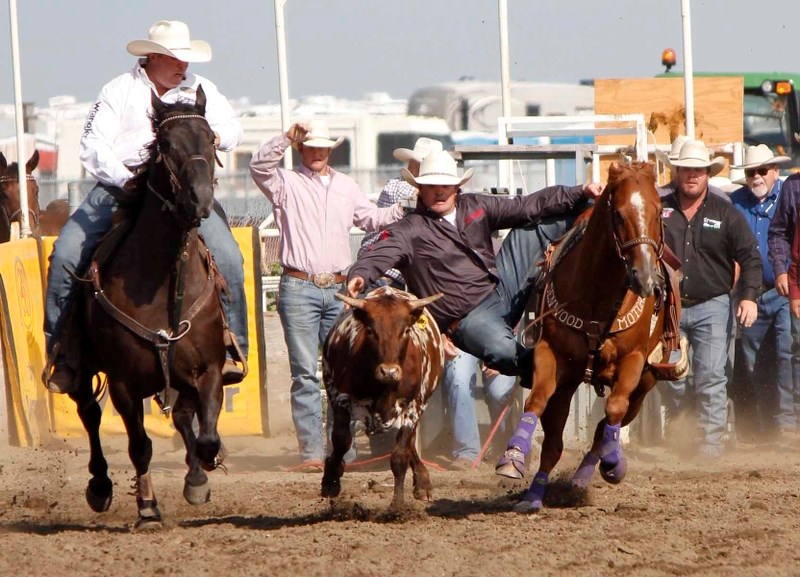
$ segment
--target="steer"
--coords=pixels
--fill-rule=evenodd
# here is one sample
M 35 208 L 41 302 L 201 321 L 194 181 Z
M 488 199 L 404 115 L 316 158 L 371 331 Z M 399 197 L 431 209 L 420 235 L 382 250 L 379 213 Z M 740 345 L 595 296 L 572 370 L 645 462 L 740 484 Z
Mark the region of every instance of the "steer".
M 412 470 L 415 499 L 432 500 L 432 487 L 428 471 L 416 451 L 415 442 L 417 426 L 429 398 L 435 389 L 443 372 L 444 356 L 440 332 L 433 318 L 424 307 L 441 297 L 441 293 L 420 300 L 408 292 L 382 287 L 369 292 L 362 300 L 339 293 L 335 295 L 353 308 L 343 312 L 332 329 L 323 347 L 323 379 L 333 412 L 332 452 L 325 462 L 321 493 L 323 497 L 337 497 L 340 491 L 340 479 L 344 471 L 343 457 L 352 445 L 351 419 L 364 421 L 367 434 L 373 434 L 399 424 L 399 429 L 391 458 L 391 467 L 395 480 L 392 507 L 402 505 L 404 498 L 404 479 L 410 463 Z

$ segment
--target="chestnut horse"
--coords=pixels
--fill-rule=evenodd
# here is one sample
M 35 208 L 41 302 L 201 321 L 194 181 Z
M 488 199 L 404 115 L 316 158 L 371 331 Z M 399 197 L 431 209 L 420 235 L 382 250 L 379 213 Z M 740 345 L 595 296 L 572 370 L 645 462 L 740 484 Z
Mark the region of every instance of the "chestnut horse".
M 43 212 L 39 205 L 39 189 L 38 184 L 32 173 L 39 163 L 39 151 L 35 150 L 25 166 L 27 185 L 29 223 L 33 237 L 52 236 L 57 236 L 69 217 L 69 206 L 67 200 L 61 199 L 50 202 Z M 0 242 L 10 241 L 12 222 L 21 223 L 21 212 L 19 177 L 19 168 L 16 162 L 9 164 L 1 152 L 0 155 L 0 226 Z
M 599 461 L 603 479 L 613 483 L 621 482 L 627 467 L 619 442 L 620 427 L 628 424 L 637 415 L 646 394 L 658 381 L 647 357 L 661 341 L 667 310 L 664 301 L 669 276 L 661 262 L 664 246 L 661 221 L 661 203 L 655 184 L 655 175 L 651 164 L 636 163 L 629 166 L 610 166 L 608 184 L 586 221 L 583 237 L 571 248 L 564 248 L 553 267 L 545 273 L 541 312 L 541 334 L 535 346 L 534 385 L 524 405 L 524 414 L 495 472 L 501 475 L 521 479 L 537 421 L 541 418 L 544 433 L 539 470 L 515 511 L 540 510 L 549 475 L 561 456 L 563 448 L 562 436 L 573 395 L 582 382 L 593 384 L 602 397 L 606 386 L 611 389 L 605 408 L 605 417 L 597 426 L 592 447 L 573 477 L 573 486 L 586 487 Z
M 198 234 L 199 223 L 210 214 L 214 197 L 214 134 L 204 116 L 206 97 L 198 87 L 196 103 L 165 104 L 152 95 L 154 142 L 148 147 L 149 157 L 126 187 L 138 192 L 141 204 L 139 214 L 127 221 L 130 230 L 115 242 L 115 228 L 106 237 L 90 267 L 91 286 L 77 299 L 80 334 L 79 390 L 71 394 L 90 439 L 90 472 L 92 476 L 86 491 L 87 502 L 96 512 L 109 509 L 113 492 L 99 438 L 101 411 L 92 388 L 92 376 L 100 370 L 106 374 L 111 401 L 124 422 L 129 440 L 129 455 L 136 472 L 135 486 L 138 516 L 135 528 L 161 526 L 161 518 L 149 469 L 153 449 L 143 424 L 143 400 L 155 395 L 164 413 L 169 413 L 170 388 L 177 392 L 172 421 L 185 442 L 188 472 L 185 477 L 184 496 L 192 505 L 206 502 L 211 497 L 206 471 L 220 466 L 224 453 L 216 427 L 223 399 L 221 370 L 225 359 L 222 309 L 216 291 L 214 265 Z M 191 429 L 195 414 L 199 422 L 199 437 Z M 105 260 L 99 256 L 104 252 L 111 254 Z

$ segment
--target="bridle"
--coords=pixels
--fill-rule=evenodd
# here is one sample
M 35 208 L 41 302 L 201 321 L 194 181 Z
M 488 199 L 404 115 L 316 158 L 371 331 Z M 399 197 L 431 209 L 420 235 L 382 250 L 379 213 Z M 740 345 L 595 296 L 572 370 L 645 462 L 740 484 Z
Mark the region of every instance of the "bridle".
M 0 207 L 3 217 L 4 222 L 10 229 L 12 224 L 22 213 L 22 208 L 18 209 L 9 215 L 5 202 L 0 202 Z M 39 215 L 37 211 L 30 207 L 28 207 L 27 211 L 31 220 L 31 224 L 34 228 L 38 228 L 39 224 Z M 19 178 L 14 176 L 4 175 L 0 177 L 0 184 L 19 182 Z M 37 182 L 34 176 L 26 173 L 26 180 L 30 182 Z
M 181 189 L 180 181 L 178 176 L 183 174 L 191 162 L 203 162 L 208 168 L 210 173 L 211 167 L 207 159 L 202 155 L 192 155 L 184 161 L 176 171 L 169 160 L 167 155 L 163 153 L 157 143 L 157 154 L 155 160 L 155 164 L 163 163 L 169 175 L 170 184 L 173 195 L 177 200 L 178 193 Z M 179 219 L 176 202 L 167 199 L 155 189 L 151 181 L 152 175 L 147 182 L 147 187 L 155 196 L 161 200 L 164 209 L 169 211 Z M 156 137 L 163 126 L 170 121 L 182 119 L 201 119 L 208 125 L 207 119 L 203 115 L 197 114 L 181 114 L 167 117 L 159 123 L 156 128 Z
M 612 201 L 615 190 L 611 189 L 607 199 L 611 223 L 611 229 L 618 257 L 627 265 L 627 261 L 624 256 L 624 253 L 631 248 L 641 245 L 646 245 L 651 246 L 654 250 L 658 259 L 662 258 L 664 250 L 664 237 L 663 222 L 662 224 L 658 241 L 647 235 L 640 236 L 635 238 L 624 241 L 621 240 L 617 232 L 618 217 L 613 207 Z

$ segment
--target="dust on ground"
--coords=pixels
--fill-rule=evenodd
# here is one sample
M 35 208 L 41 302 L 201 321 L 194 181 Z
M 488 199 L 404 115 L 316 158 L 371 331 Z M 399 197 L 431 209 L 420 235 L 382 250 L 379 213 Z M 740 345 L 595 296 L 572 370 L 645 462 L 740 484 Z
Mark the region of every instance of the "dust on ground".
M 629 472 L 622 485 L 606 485 L 597 474 L 584 499 L 551 503 L 538 514 L 520 515 L 510 509 L 528 481 L 512 481 L 495 476 L 489 461 L 472 471 L 431 470 L 435 501 L 421 504 L 411 497 L 411 474 L 406 481 L 407 506 L 399 512 L 389 512 L 393 480 L 384 460 L 378 470 L 346 471 L 341 496 L 332 503 L 319 497 L 321 474 L 284 472 L 294 461 L 294 437 L 284 434 L 273 438 L 226 438 L 228 475 L 218 471 L 211 474 L 212 496 L 210 503 L 195 508 L 183 501 L 183 452 L 165 440 L 155 440 L 152 474 L 165 526 L 157 532 L 131 532 L 136 515 L 135 498 L 129 495 L 133 470 L 120 438 L 109 442 L 107 453 L 116 495 L 108 513 L 93 513 L 83 499 L 88 477 L 86 443 L 77 439 L 54 449 L 0 449 L 0 535 L 3 545 L 0 566 L 1 575 L 41 575 L 56 571 L 63 575 L 186 575 L 223 574 L 227 576 L 363 575 L 615 575 L 799 575 L 800 566 L 800 449 L 770 444 L 746 445 L 715 462 L 689 461 L 661 447 L 628 448 Z M 552 478 L 568 476 L 579 462 L 580 451 L 568 450 Z

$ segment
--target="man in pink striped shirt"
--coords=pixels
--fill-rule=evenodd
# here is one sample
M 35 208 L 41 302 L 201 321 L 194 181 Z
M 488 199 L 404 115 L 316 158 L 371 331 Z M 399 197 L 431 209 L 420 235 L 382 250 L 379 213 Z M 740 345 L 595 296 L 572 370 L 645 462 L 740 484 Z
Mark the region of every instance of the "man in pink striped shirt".
M 278 297 L 278 309 L 288 350 L 292 380 L 291 393 L 292 415 L 297 434 L 301 463 L 321 472 L 324 449 L 319 380 L 317 376 L 318 351 L 344 304 L 333 296 L 341 289 L 352 260 L 349 239 L 349 228 L 354 225 L 368 231 L 377 231 L 403 217 L 400 205 L 379 208 L 369 201 L 353 179 L 327 165 L 331 150 L 342 142 L 342 138 L 333 140 L 324 121 L 313 121 L 308 124 L 293 124 L 287 132 L 266 142 L 251 160 L 250 169 L 254 181 L 272 203 L 279 234 L 279 263 L 283 268 Z M 278 167 L 289 145 L 295 146 L 301 158 L 301 164 L 294 172 Z

